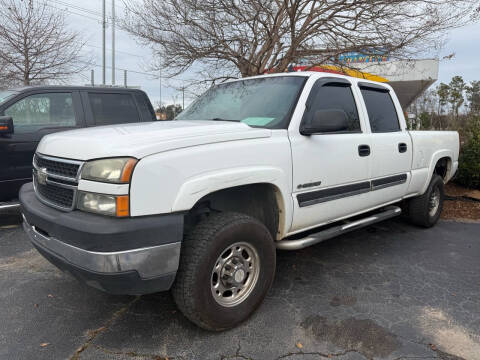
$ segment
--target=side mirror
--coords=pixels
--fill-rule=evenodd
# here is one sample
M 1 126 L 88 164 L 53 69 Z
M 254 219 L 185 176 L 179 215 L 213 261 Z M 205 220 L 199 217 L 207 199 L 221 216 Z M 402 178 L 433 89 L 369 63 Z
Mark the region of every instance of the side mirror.
M 308 123 L 302 126 L 301 131 L 300 131 L 302 135 L 309 135 L 321 133 L 328 133 L 344 131 L 348 130 L 348 118 L 346 113 L 342 110 L 317 110 L 313 115 Z
M 14 126 L 12 117 L 8 116 L 0 116 L 0 135 L 7 134 L 12 134 L 14 131 Z

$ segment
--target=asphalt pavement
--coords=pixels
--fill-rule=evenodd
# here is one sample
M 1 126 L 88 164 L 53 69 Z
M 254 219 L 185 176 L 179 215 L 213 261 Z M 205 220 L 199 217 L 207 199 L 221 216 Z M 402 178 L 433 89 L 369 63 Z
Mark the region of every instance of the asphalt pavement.
M 411 359 L 480 360 L 480 224 L 441 221 L 434 228 L 426 230 L 411 226 L 401 219 L 383 222 L 300 251 L 278 252 L 275 282 L 264 303 L 252 317 L 235 329 L 220 333 L 207 332 L 194 326 L 181 315 L 168 292 L 139 297 L 109 295 L 81 284 L 46 261 L 32 247 L 14 216 L 0 222 L 0 359 L 217 359 L 382 359 Z

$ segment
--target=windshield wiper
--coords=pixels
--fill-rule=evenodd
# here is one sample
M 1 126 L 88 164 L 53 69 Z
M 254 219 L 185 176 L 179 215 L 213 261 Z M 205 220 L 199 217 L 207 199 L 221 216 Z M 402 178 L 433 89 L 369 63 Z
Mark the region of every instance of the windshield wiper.
M 209 119 L 209 120 L 218 121 L 222 121 L 235 122 L 239 122 L 239 120 L 235 120 L 220 118 L 216 117 L 216 118 Z

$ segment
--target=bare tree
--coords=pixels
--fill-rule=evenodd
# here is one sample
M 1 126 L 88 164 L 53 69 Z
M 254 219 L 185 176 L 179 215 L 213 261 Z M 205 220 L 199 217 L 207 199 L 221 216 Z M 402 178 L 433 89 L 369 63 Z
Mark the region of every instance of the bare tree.
M 471 0 L 259 0 L 125 0 L 127 8 L 124 28 L 157 51 L 162 60 L 153 67 L 162 67 L 166 76 L 177 76 L 197 63 L 203 76 L 214 81 L 234 77 L 261 74 L 267 71 L 284 72 L 289 65 L 305 61 L 311 64 L 338 63 L 340 55 L 357 51 L 367 55 L 385 55 L 409 58 L 441 44 L 443 32 L 472 20 L 476 2 Z
M 62 80 L 82 70 L 86 67 L 85 61 L 81 60 L 80 52 L 84 44 L 80 39 L 79 34 L 67 29 L 64 12 L 51 12 L 44 0 L 0 0 L 0 63 L 1 75 L 0 82 L 13 83 L 28 85 L 36 83 L 43 83 Z

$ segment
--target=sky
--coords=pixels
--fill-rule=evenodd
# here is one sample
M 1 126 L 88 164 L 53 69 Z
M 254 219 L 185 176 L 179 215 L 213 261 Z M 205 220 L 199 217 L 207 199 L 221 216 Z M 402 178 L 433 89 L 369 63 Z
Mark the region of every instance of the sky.
M 158 104 L 161 96 L 162 104 L 182 103 L 182 94 L 174 86 L 178 87 L 178 83 L 173 86 L 166 79 L 162 79 L 162 87 L 157 74 L 152 74 L 148 66 L 154 60 L 151 49 L 147 46 L 140 44 L 138 40 L 116 26 L 116 54 L 115 58 L 116 66 L 116 85 L 123 85 L 123 69 L 127 69 L 127 85 L 132 86 L 137 86 L 146 91 L 154 105 Z M 46 0 L 52 10 L 60 9 L 66 12 L 68 25 L 73 29 L 80 32 L 86 44 L 82 52 L 94 61 L 95 65 L 70 80 L 71 83 L 85 85 L 90 83 L 90 70 L 94 70 L 95 84 L 100 84 L 102 80 L 101 58 L 102 32 L 101 16 L 102 12 L 102 0 Z M 439 81 L 448 83 L 453 76 L 460 75 L 467 81 L 480 80 L 480 22 L 453 30 L 447 35 L 447 40 L 440 51 L 430 56 L 440 58 Z M 110 15 L 111 17 L 112 0 L 106 0 L 106 4 L 108 21 L 106 33 L 106 44 L 107 49 L 106 58 L 106 84 L 112 84 L 111 67 L 112 52 Z M 125 9 L 121 0 L 115 0 L 115 6 L 117 17 L 123 16 Z M 192 101 L 186 93 L 185 105 Z M 456 55 L 450 59 L 442 58 L 453 53 Z

